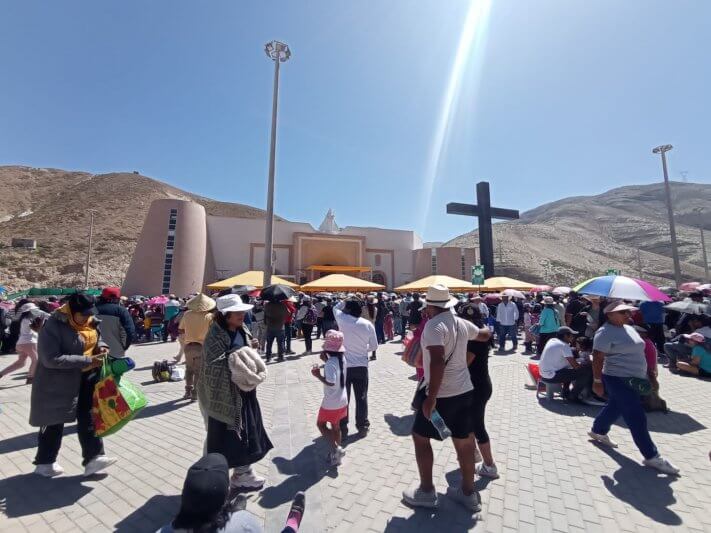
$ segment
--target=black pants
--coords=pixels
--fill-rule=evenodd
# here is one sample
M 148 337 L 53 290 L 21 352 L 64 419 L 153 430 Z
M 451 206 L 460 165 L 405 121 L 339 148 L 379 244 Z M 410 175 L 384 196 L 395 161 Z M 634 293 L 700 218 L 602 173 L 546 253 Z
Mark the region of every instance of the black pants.
M 474 394 L 472 403 L 471 420 L 473 432 L 478 443 L 483 444 L 490 442 L 488 433 L 485 426 L 485 415 L 486 405 L 492 395 L 493 390 L 492 383 L 488 375 L 482 379 L 473 380 L 474 386 Z
M 312 324 L 306 324 L 302 322 L 301 327 L 302 333 L 303 333 L 306 351 L 311 352 L 312 350 L 312 336 L 314 325 Z
M 645 324 L 649 332 L 649 337 L 655 345 L 659 354 L 664 354 L 664 346 L 666 339 L 664 333 L 664 328 L 663 324 Z
M 545 346 L 548 341 L 556 336 L 556 332 L 552 332 L 550 333 L 540 333 L 537 343 L 537 355 L 541 355 Z
M 322 332 L 325 339 L 325 334 L 330 330 L 336 330 L 337 332 L 338 328 L 337 324 L 335 321 L 323 320 L 322 325 Z
M 321 334 L 325 335 L 325 331 L 327 331 L 328 330 L 323 330 L 323 320 L 322 316 L 317 318 L 316 329 L 316 339 L 318 339 L 323 335 Z
M 351 388 L 353 389 L 355 397 L 355 412 L 356 426 L 358 430 L 367 429 L 370 425 L 368 418 L 368 408 L 367 397 L 369 380 L 368 375 L 368 367 L 353 367 L 347 369 L 346 380 L 346 387 L 349 404 L 348 415 L 340 421 L 342 434 L 347 434 L 350 409 Z
M 567 384 L 572 382 L 572 388 L 569 392 L 565 389 L 566 396 L 573 400 L 577 400 L 581 392 L 587 388 L 592 388 L 593 376 L 592 369 L 592 365 L 582 365 L 574 369 L 562 369 L 557 371 L 552 379 L 543 379 L 544 382 L 555 383 L 562 383 Z
M 98 380 L 99 372 L 96 370 L 82 374 L 77 406 L 77 432 L 82 452 L 83 460 L 82 465 L 84 466 L 94 458 L 104 453 L 103 443 L 101 438 L 95 436 L 93 422 L 91 415 L 92 398 L 94 387 Z M 34 465 L 50 464 L 55 463 L 61 446 L 63 434 L 64 423 L 41 427 L 38 437 L 38 447 Z

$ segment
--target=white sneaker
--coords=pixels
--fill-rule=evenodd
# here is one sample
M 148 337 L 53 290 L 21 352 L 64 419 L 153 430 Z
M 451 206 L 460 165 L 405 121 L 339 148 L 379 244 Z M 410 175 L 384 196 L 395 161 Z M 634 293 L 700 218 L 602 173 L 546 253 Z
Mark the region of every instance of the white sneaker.
M 83 476 L 86 477 L 91 476 L 101 471 L 114 464 L 118 458 L 108 457 L 104 455 L 99 455 L 93 459 L 85 466 L 85 470 Z
M 618 448 L 618 445 L 609 439 L 608 435 L 603 435 L 595 433 L 592 430 L 588 432 L 589 437 L 600 444 L 614 448 Z
M 429 492 L 424 492 L 418 485 L 418 487 L 407 489 L 403 491 L 403 500 L 408 504 L 414 507 L 432 508 L 436 508 L 438 504 L 438 496 L 436 490 Z
M 346 456 L 346 451 L 343 447 L 339 446 L 340 447 L 337 447 L 335 451 L 341 459 L 342 458 Z
M 476 468 L 476 473 L 481 477 L 485 477 L 493 479 L 498 479 L 499 477 L 498 470 L 495 464 L 488 466 L 483 462 L 478 466 Z
M 447 496 L 467 509 L 474 513 L 477 513 L 481 511 L 481 503 L 479 495 L 476 491 L 473 492 L 469 495 L 465 495 L 460 487 L 448 487 L 447 492 Z
M 663 457 L 659 455 L 651 459 L 647 459 L 643 461 L 644 465 L 654 468 L 663 473 L 671 475 L 680 475 L 680 470 Z
M 64 469 L 56 462 L 51 464 L 43 464 L 37 465 L 33 473 L 48 478 L 56 477 L 64 473 Z
M 233 472 L 230 482 L 230 486 L 239 489 L 246 489 L 259 490 L 264 486 L 266 479 L 255 474 L 253 470 L 248 471 L 250 472 L 242 473 Z

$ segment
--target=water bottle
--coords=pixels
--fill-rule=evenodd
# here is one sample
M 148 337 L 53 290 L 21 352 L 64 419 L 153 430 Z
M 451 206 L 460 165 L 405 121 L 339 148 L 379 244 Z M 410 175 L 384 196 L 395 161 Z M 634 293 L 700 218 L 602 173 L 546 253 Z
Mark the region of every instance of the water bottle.
M 437 430 L 440 436 L 443 440 L 448 438 L 452 435 L 451 431 L 447 426 L 445 422 L 437 410 L 433 410 L 431 416 L 431 421 Z

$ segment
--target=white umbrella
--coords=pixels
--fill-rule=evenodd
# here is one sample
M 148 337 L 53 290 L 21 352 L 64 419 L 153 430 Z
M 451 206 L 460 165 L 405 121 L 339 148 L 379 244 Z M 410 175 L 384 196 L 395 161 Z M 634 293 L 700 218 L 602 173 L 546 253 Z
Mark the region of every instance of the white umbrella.
M 506 296 L 514 298 L 519 298 L 524 299 L 525 297 L 523 293 L 517 290 L 513 289 L 505 289 L 501 294 L 502 296 Z
M 553 294 L 566 295 L 571 292 L 572 288 L 564 286 L 562 286 L 554 288 L 552 292 Z

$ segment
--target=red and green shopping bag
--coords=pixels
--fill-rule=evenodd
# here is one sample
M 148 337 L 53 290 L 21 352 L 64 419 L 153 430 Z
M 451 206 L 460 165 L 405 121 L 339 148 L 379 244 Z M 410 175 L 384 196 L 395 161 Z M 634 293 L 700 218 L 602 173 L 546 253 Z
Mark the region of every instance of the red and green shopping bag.
M 104 437 L 117 432 L 132 419 L 142 409 L 147 405 L 147 399 L 139 387 L 122 376 L 118 376 L 112 373 L 111 367 L 105 359 L 102 367 L 101 378 L 94 388 L 92 406 L 92 414 L 96 436 Z

